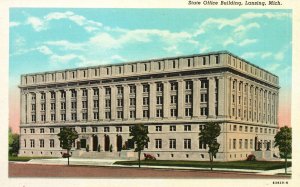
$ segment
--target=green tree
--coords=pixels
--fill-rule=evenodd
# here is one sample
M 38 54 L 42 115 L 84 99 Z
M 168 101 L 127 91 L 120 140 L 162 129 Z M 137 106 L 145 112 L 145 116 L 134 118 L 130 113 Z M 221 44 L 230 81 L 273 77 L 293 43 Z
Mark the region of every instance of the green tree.
M 130 136 L 134 137 L 132 139 L 132 140 L 136 145 L 136 146 L 135 152 L 139 152 L 138 153 L 139 169 L 140 167 L 140 159 L 141 151 L 145 149 L 143 148 L 148 144 L 149 140 L 148 133 L 148 128 L 147 128 L 143 125 L 134 125 L 130 130 Z
M 72 147 L 72 145 L 78 137 L 78 135 L 77 131 L 70 128 L 63 127 L 59 134 L 58 135 L 59 139 L 61 143 L 61 146 L 62 148 L 67 150 L 68 166 L 69 164 L 69 159 L 70 155 L 69 153 Z
M 211 167 L 211 170 L 213 170 L 213 159 L 216 155 L 218 152 L 220 145 L 217 141 L 217 137 L 220 135 L 221 129 L 219 124 L 217 123 L 212 123 L 210 122 L 205 125 L 203 130 L 199 133 L 199 137 L 202 142 L 208 146 L 209 150 L 208 150 Z
M 275 135 L 275 147 L 279 146 L 278 147 L 281 154 L 282 153 L 284 155 L 285 163 L 285 174 L 287 174 L 287 158 L 292 152 L 292 129 L 286 126 L 282 127 L 281 127 L 279 132 Z
M 9 155 L 12 156 L 17 156 L 19 149 L 19 137 L 20 135 L 16 133 L 12 133 L 12 131 L 10 127 L 9 130 Z

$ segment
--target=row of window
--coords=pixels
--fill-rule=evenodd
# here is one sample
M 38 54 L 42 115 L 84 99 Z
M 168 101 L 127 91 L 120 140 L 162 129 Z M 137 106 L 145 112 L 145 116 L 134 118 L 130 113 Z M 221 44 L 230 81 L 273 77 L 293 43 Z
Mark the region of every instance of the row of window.
M 186 149 L 191 149 L 192 145 L 192 140 L 190 139 L 184 139 L 183 142 L 183 148 Z M 177 147 L 177 143 L 176 145 L 177 140 L 175 139 L 169 139 L 169 147 L 167 148 L 172 149 L 176 149 Z M 155 139 L 155 148 L 160 149 L 164 148 L 163 147 L 162 139 Z M 207 146 L 203 141 L 199 140 L 199 149 L 206 149 L 207 147 Z M 148 148 L 148 145 L 145 147 Z
M 268 128 L 264 127 L 266 128 L 260 127 L 261 128 L 257 127 L 249 126 L 238 125 L 240 126 L 236 125 L 230 125 L 229 127 L 229 131 L 237 131 L 237 128 L 239 128 L 238 130 L 241 132 L 253 132 L 255 129 L 255 133 L 263 133 L 267 134 L 267 133 L 271 134 L 275 134 L 276 132 L 276 130 L 274 129 Z
M 238 142 L 238 147 L 239 145 L 238 149 L 254 149 L 255 143 L 253 139 L 239 139 Z M 229 149 L 237 149 L 237 139 L 229 139 Z M 263 145 L 265 149 L 270 149 L 272 145 L 271 146 L 271 141 L 265 140 L 263 142 L 262 140 L 262 145 Z M 275 144 L 273 140 L 273 148 Z
M 54 148 L 55 147 L 55 143 L 54 139 L 50 139 L 49 142 L 49 146 L 50 148 Z M 40 139 L 39 141 L 40 145 L 39 143 L 40 148 L 44 148 L 45 146 L 45 141 L 44 139 Z M 30 147 L 33 148 L 35 147 L 35 141 L 34 139 L 30 139 Z M 24 146 L 26 149 L 27 145 L 27 141 L 28 140 L 24 139 Z

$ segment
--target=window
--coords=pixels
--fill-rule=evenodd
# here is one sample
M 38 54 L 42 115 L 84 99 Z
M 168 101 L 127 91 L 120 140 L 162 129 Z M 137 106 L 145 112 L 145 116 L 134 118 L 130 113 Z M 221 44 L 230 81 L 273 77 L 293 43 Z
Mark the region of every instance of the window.
M 105 89 L 105 93 L 106 95 L 110 95 L 111 93 L 111 89 L 107 87 Z
M 199 131 L 202 131 L 205 127 L 205 125 L 199 125 Z
M 156 126 L 156 131 L 162 131 L 162 126 Z
M 66 96 L 66 92 L 62 91 L 61 94 L 61 98 L 65 98 Z
M 71 103 L 71 107 L 72 109 L 76 109 L 77 107 L 77 102 L 76 101 L 72 101 Z
M 54 139 L 50 139 L 50 148 L 54 148 Z
M 176 139 L 169 139 L 169 148 L 172 149 L 176 149 Z
M 236 139 L 233 139 L 233 149 L 236 149 Z
M 192 88 L 192 83 L 193 85 L 192 81 L 186 81 L 185 87 L 186 85 L 186 90 L 191 90 Z
M 118 88 L 118 94 L 123 94 L 123 87 L 120 86 L 116 88 Z
M 44 103 L 42 103 L 41 106 L 41 110 L 44 111 L 45 111 L 46 107 Z
M 253 149 L 253 139 L 250 139 L 250 149 Z
M 40 148 L 44 148 L 44 139 L 40 139 L 39 142 L 40 140 Z
M 88 106 L 87 101 L 82 101 L 82 108 L 87 108 Z
M 66 104 L 67 103 L 63 102 L 61 104 L 61 110 L 65 110 L 66 108 Z
M 160 149 L 158 148 L 162 148 L 162 139 L 155 139 L 155 148 Z
M 116 127 L 116 132 L 122 132 L 122 127 Z
M 176 61 L 174 60 L 173 59 L 172 64 L 173 69 L 176 68 Z
M 105 119 L 110 119 L 111 117 L 111 112 L 107 111 L 105 113 Z
M 156 112 L 156 117 L 162 117 L 163 116 L 163 112 L 162 109 L 157 109 Z
M 51 99 L 55 99 L 55 92 L 51 92 Z
M 171 113 L 171 117 L 176 117 L 177 115 L 177 109 L 170 109 Z
M 248 149 L 248 139 L 245 139 L 244 142 L 244 148 L 247 149 Z
M 135 105 L 136 101 L 135 103 L 136 99 L 134 98 L 130 98 L 130 106 L 135 106 Z
M 188 103 L 192 103 L 192 95 L 188 94 L 190 95 L 186 95 L 185 98 L 185 102 Z
M 34 115 L 30 116 L 33 118 L 31 118 L 33 123 L 34 122 L 36 121 L 36 116 Z
M 143 105 L 148 105 L 149 103 L 149 97 L 143 97 Z
M 191 59 L 187 59 L 187 66 L 190 67 L 191 65 Z
M 81 132 L 84 133 L 86 132 L 86 127 L 81 127 Z
M 233 131 L 236 131 L 237 129 L 237 125 L 233 125 Z
M 219 56 L 215 56 L 216 64 L 217 64 L 221 63 L 219 61 Z
M 242 149 L 242 139 L 239 139 L 239 149 Z
M 144 71 L 147 71 L 147 64 L 144 64 Z
M 177 102 L 177 96 L 176 95 L 172 95 L 171 98 L 171 104 L 176 104 Z
M 170 131 L 176 131 L 176 126 L 175 125 L 171 125 L 170 127 Z
M 72 113 L 71 116 L 71 120 L 76 121 L 77 119 L 77 114 L 76 113 Z
M 163 90 L 163 85 L 164 84 L 160 83 L 155 84 L 157 85 L 157 92 L 162 92 Z
M 190 108 L 185 108 L 185 116 L 187 117 L 191 117 L 192 115 L 192 109 Z
M 105 102 L 105 107 L 108 108 L 111 106 L 111 100 L 110 99 L 106 99 Z
M 99 106 L 99 100 L 93 100 L 93 104 L 94 108 L 98 108 Z
M 253 132 L 253 127 L 250 127 L 250 132 Z
M 184 139 L 184 149 L 191 149 L 191 139 Z
M 177 89 L 177 82 L 172 82 L 171 85 L 171 91 L 176 91 Z
M 36 105 L 34 104 L 32 104 L 32 111 L 35 111 L 36 109 Z
M 206 107 L 202 107 L 200 108 L 201 116 L 207 116 L 208 114 L 208 108 Z
M 203 142 L 200 138 L 199 140 L 199 149 L 206 149 L 206 145 L 207 146 L 204 141 Z
M 98 112 L 94 112 L 93 114 L 94 118 L 94 120 L 98 120 L 99 118 L 99 113 Z
M 96 127 L 92 127 L 92 132 L 98 132 L 98 128 Z
M 33 148 L 35 147 L 35 140 L 34 139 L 30 139 L 30 147 Z
M 208 84 L 207 80 L 201 80 L 201 88 L 207 88 Z
M 50 128 L 50 133 L 54 133 L 54 128 Z
M 110 128 L 108 127 L 104 127 L 104 132 L 110 132 Z
M 117 117 L 118 119 L 122 119 L 123 117 L 123 111 L 117 111 Z
M 136 92 L 136 87 L 134 85 L 130 85 L 130 94 L 135 94 Z
M 245 126 L 245 132 L 248 132 L 248 126 Z
M 143 91 L 144 93 L 148 93 L 149 91 L 149 85 L 143 85 Z
M 206 57 L 203 57 L 203 59 L 202 64 L 205 65 L 206 65 Z
M 184 125 L 184 131 L 191 131 L 191 125 Z
M 65 121 L 66 119 L 66 114 L 61 114 L 61 121 Z
M 44 100 L 46 96 L 45 97 L 45 93 L 41 93 L 41 100 Z
M 44 128 L 41 128 L 40 131 L 40 133 L 44 133 Z
M 243 126 L 239 126 L 239 131 L 243 131 Z
M 51 121 L 55 121 L 56 119 L 56 115 L 55 114 L 51 114 Z
M 208 99 L 207 94 L 207 93 L 201 93 L 201 102 L 207 102 L 207 97 Z
M 132 119 L 136 117 L 136 113 L 135 110 L 131 110 L 133 111 L 130 111 L 130 118 Z
M 97 89 L 93 89 L 93 94 L 94 96 L 98 96 L 99 94 L 99 90 Z
M 30 133 L 35 133 L 35 129 L 30 129 Z
M 55 108 L 55 103 L 51 103 L 51 110 L 55 110 L 56 106 Z
M 157 105 L 161 105 L 163 102 L 163 97 L 161 96 L 157 96 L 157 100 L 155 101 L 157 101 Z
M 143 118 L 148 118 L 149 116 L 149 111 L 147 110 L 143 110 Z

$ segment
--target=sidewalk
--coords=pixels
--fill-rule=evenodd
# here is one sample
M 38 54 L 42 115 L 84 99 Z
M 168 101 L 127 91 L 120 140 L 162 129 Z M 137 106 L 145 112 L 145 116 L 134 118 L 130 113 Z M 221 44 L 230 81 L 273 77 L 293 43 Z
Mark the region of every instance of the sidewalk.
M 117 159 L 92 159 L 74 158 L 70 158 L 70 165 L 77 165 L 96 166 L 100 166 L 121 167 L 138 167 L 138 165 L 114 165 L 113 163 L 117 161 L 123 161 L 125 160 Z M 282 174 L 285 172 L 284 168 L 280 169 L 270 170 L 257 170 L 239 169 L 219 168 L 215 168 L 212 170 L 216 171 L 241 172 L 249 173 L 253 173 L 263 175 L 271 175 Z M 67 165 L 67 159 L 65 158 L 59 158 L 57 159 L 34 159 L 27 162 L 18 162 L 16 163 L 25 164 L 35 164 L 56 165 Z M 209 170 L 209 168 L 189 167 L 166 166 L 150 166 L 142 165 L 143 168 L 147 168 L 166 169 L 187 170 Z M 287 170 L 290 175 L 292 171 L 291 167 L 290 166 Z

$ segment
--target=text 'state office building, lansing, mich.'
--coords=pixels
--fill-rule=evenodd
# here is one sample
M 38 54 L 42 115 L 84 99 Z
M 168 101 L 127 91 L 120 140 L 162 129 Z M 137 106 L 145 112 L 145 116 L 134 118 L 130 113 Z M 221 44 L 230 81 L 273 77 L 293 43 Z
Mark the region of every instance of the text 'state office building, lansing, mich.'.
M 19 86 L 21 93 L 20 156 L 47 156 L 60 157 L 65 151 L 60 146 L 60 142 L 57 135 L 62 127 L 74 128 L 79 133 L 79 137 L 73 144 L 72 153 L 73 157 L 101 158 L 105 157 L 134 159 L 137 155 L 134 151 L 134 145 L 129 135 L 131 127 L 136 124 L 143 124 L 148 128 L 150 141 L 143 151 L 163 160 L 209 160 L 208 147 L 199 140 L 199 133 L 207 122 L 219 122 L 221 127 L 221 133 L 217 141 L 221 144 L 215 159 L 220 161 L 245 160 L 249 154 L 255 154 L 257 158 L 271 160 L 275 155 L 279 156 L 278 148 L 274 148 L 274 137 L 278 130 L 278 114 L 279 80 L 277 76 L 227 51 L 221 51 L 208 53 L 140 61 L 120 64 L 102 65 L 97 66 L 21 75 L 21 82 Z

